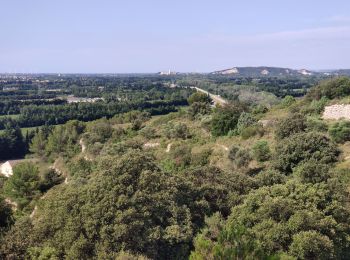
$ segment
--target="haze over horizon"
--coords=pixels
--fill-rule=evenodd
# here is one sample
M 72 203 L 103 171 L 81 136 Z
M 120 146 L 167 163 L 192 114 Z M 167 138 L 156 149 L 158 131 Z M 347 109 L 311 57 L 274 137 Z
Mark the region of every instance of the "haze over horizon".
M 350 15 L 345 11 L 350 10 L 350 2 L 345 0 L 325 1 L 301 1 L 285 2 L 273 0 L 260 1 L 256 0 L 242 2 L 223 0 L 215 1 L 188 1 L 180 0 L 172 3 L 158 0 L 145 1 L 77 0 L 48 1 L 40 0 L 26 1 L 13 0 L 2 2 L 3 13 L 0 17 L 3 38 L 0 44 L 0 73 L 10 72 L 25 73 L 144 73 L 161 71 L 169 69 L 182 72 L 209 72 L 237 66 L 267 66 L 314 70 L 350 68 Z

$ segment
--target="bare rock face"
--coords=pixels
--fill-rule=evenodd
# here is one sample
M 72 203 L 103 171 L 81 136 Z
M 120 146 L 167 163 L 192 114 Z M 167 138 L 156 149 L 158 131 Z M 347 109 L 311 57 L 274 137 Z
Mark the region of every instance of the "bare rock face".
M 350 105 L 346 104 L 335 104 L 337 105 L 326 106 L 322 117 L 324 118 L 322 119 L 334 119 L 332 120 L 346 119 L 350 120 Z

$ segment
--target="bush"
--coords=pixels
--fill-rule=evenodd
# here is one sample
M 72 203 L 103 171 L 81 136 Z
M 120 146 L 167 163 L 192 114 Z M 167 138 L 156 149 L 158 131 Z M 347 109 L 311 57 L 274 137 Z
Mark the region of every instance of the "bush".
M 297 101 L 295 99 L 293 96 L 288 95 L 284 97 L 280 104 L 282 108 L 286 108 L 290 106 Z
M 285 139 L 277 145 L 276 150 L 276 159 L 275 164 L 276 168 L 287 174 L 291 173 L 293 168 L 297 166 L 301 163 L 313 159 L 319 163 L 323 163 L 327 164 L 336 162 L 338 158 L 339 152 L 337 146 L 330 141 L 328 137 L 319 133 L 313 132 L 308 133 L 301 133 L 293 135 L 290 137 Z
M 237 123 L 237 133 L 240 134 L 244 129 L 248 127 L 255 126 L 257 123 L 257 119 L 249 113 L 245 112 L 242 112 L 240 116 Z
M 252 149 L 253 151 L 253 155 L 256 160 L 260 162 L 263 162 L 269 160 L 271 155 L 271 152 L 267 141 L 263 140 L 259 140 L 261 141 L 256 142 Z
M 40 186 L 39 188 L 41 192 L 45 192 L 46 191 L 52 187 L 62 182 L 64 178 L 63 177 L 58 175 L 56 171 L 53 169 L 49 169 L 45 171 L 44 172 L 41 177 Z
M 188 99 L 188 103 L 191 105 L 195 103 L 211 103 L 211 99 L 209 95 L 202 92 L 196 91 L 198 92 L 193 93 Z
M 195 165 L 199 165 L 203 166 L 208 164 L 209 162 L 209 158 L 212 153 L 212 149 L 208 148 L 205 148 L 199 152 L 195 153 L 192 154 L 192 163 Z
M 230 150 L 228 156 L 229 159 L 235 164 L 237 168 L 247 167 L 252 159 L 251 155 L 249 150 L 244 148 L 240 148 L 236 146 L 233 146 Z
M 230 130 L 234 130 L 235 129 L 238 122 L 238 120 L 241 114 L 245 109 L 241 104 L 236 104 L 234 105 L 226 105 L 222 107 L 217 108 L 214 114 L 213 115 L 211 123 L 211 131 L 213 136 L 220 136 L 227 135 Z
M 157 136 L 156 131 L 154 128 L 150 127 L 146 127 L 144 128 L 140 131 L 140 133 L 141 135 L 146 138 L 149 139 L 155 138 Z
M 312 231 L 304 231 L 297 234 L 293 236 L 293 241 L 290 247 L 290 254 L 300 259 L 333 259 L 334 255 L 334 246 L 332 242 L 329 237 L 322 234 L 316 231 L 310 230 Z
M 330 135 L 335 142 L 339 143 L 343 143 L 347 141 L 350 141 L 350 121 L 340 121 L 342 122 L 337 122 L 333 125 L 330 127 L 329 132 Z
M 257 135 L 261 137 L 262 136 L 264 135 L 264 130 L 261 124 L 257 124 L 252 126 L 247 127 L 242 130 L 240 135 L 244 140 L 249 139 L 249 138 Z
M 323 97 L 319 100 L 312 100 L 312 101 L 309 105 L 309 106 L 304 109 L 304 113 L 311 114 L 321 114 L 324 110 L 325 107 L 329 100 L 328 98 L 324 97 Z
M 308 117 L 306 122 L 307 130 L 307 131 L 311 131 L 326 132 L 328 129 L 328 127 L 326 123 L 321 119 L 314 117 Z
M 33 163 L 25 162 L 17 165 L 13 169 L 13 175 L 9 177 L 7 181 L 4 186 L 4 191 L 7 196 L 13 200 L 18 204 L 19 209 L 22 209 L 29 204 L 31 200 L 40 195 L 39 189 L 40 185 L 39 170 Z
M 286 176 L 275 170 L 267 170 L 265 171 L 260 173 L 256 175 L 255 180 L 258 187 L 269 186 L 271 186 L 277 184 L 281 184 L 285 183 L 286 179 Z
M 315 159 L 311 159 L 307 161 L 302 163 L 296 167 L 293 171 L 294 174 L 299 178 L 301 182 L 308 183 L 318 183 L 326 181 L 330 176 L 329 171 L 329 166 L 325 164 L 320 163 L 316 160 Z
M 195 119 L 197 116 L 202 115 L 210 114 L 211 112 L 211 108 L 209 104 L 208 103 L 196 102 L 192 104 L 191 105 L 188 110 L 188 114 L 190 118 L 191 119 Z
M 306 98 L 310 100 L 316 99 L 318 100 L 324 97 L 329 98 L 327 99 L 332 99 L 345 96 L 350 95 L 350 78 L 348 77 L 336 77 L 338 78 L 334 78 L 323 81 L 317 86 L 311 89 L 307 95 Z
M 302 114 L 296 113 L 298 114 L 292 114 L 288 116 L 288 117 L 281 120 L 277 125 L 275 133 L 276 139 L 280 140 L 290 136 L 296 133 L 304 132 L 307 126 L 306 123 L 306 119 Z
M 175 124 L 171 123 L 168 123 L 165 128 L 165 136 L 169 139 L 177 138 L 186 139 L 190 137 L 190 133 L 188 128 L 186 124 L 182 123 Z

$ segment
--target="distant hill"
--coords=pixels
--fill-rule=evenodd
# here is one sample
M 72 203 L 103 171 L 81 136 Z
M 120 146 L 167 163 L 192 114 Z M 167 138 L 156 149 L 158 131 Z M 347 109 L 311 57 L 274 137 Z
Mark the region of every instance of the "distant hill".
M 221 75 L 233 75 L 242 76 L 253 77 L 270 76 L 274 77 L 279 76 L 308 76 L 320 74 L 319 72 L 312 71 L 304 69 L 298 70 L 291 69 L 287 68 L 271 67 L 265 67 L 261 66 L 263 67 L 235 67 L 223 70 L 213 72 L 210 74 Z
M 350 69 L 342 69 L 338 70 L 335 70 L 324 72 L 324 74 L 339 75 L 346 76 L 350 76 Z

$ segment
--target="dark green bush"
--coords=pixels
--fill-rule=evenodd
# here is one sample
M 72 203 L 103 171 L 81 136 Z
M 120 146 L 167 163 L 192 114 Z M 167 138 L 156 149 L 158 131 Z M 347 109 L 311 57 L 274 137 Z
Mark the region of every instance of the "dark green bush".
M 265 140 L 261 140 L 257 142 L 256 142 L 252 149 L 253 151 L 253 155 L 256 160 L 260 162 L 263 162 L 269 160 L 271 156 L 271 152 L 267 141 Z
M 330 127 L 329 132 L 330 135 L 335 142 L 339 143 L 343 143 L 350 140 L 350 121 L 340 121 L 342 122 L 337 122 Z

